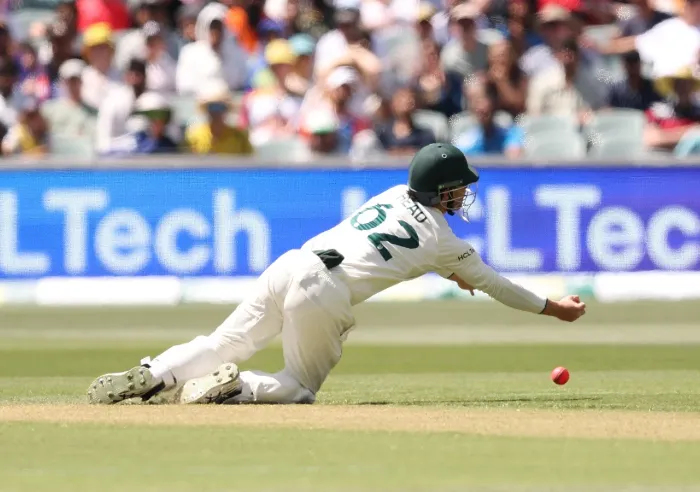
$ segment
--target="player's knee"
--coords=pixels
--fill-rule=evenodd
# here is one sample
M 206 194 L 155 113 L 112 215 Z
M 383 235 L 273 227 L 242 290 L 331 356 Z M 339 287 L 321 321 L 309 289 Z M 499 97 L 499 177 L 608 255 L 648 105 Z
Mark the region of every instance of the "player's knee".
M 315 394 L 318 388 L 311 388 L 288 370 L 284 368 L 278 375 L 281 382 L 282 380 L 287 390 L 284 397 L 285 403 L 302 404 L 310 404 L 315 402 Z
M 259 371 L 248 371 L 241 373 L 241 379 L 243 383 L 244 393 L 249 393 L 251 401 L 258 403 L 297 404 L 311 404 L 315 402 L 315 393 L 309 389 L 305 387 L 297 380 L 284 370 L 273 375 L 269 375 Z

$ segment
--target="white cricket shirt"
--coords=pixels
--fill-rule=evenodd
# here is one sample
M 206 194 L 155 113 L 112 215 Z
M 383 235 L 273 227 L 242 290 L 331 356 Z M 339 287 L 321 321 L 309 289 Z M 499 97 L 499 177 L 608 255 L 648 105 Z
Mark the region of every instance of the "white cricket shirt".
M 446 278 L 455 274 L 474 287 L 507 306 L 520 310 L 539 314 L 544 308 L 546 300 L 504 278 L 483 262 L 479 255 L 470 244 L 456 237 L 443 215 L 438 210 L 414 202 L 408 195 L 408 187 L 400 184 L 372 198 L 349 217 L 336 226 L 309 240 L 301 249 L 308 250 L 337 249 L 345 258 L 342 264 L 333 270 L 342 277 L 352 294 L 352 305 L 357 304 L 398 283 L 415 278 L 429 272 L 434 272 Z

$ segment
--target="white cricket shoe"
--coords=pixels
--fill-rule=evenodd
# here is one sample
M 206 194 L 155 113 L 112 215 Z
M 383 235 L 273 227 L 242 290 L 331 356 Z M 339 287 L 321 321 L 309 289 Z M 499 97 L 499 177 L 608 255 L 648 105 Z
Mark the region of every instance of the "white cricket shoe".
M 242 384 L 239 378 L 239 370 L 236 364 L 231 363 L 221 364 L 218 370 L 211 374 L 202 377 L 189 380 L 181 387 L 175 397 L 174 403 L 187 404 L 221 404 L 226 400 L 235 396 L 241 393 Z
M 165 388 L 164 383 L 155 379 L 151 373 L 148 365 L 141 365 L 124 372 L 104 374 L 93 381 L 90 385 L 87 392 L 88 402 L 91 404 L 114 404 L 131 398 L 140 397 L 145 401 L 155 394 Z

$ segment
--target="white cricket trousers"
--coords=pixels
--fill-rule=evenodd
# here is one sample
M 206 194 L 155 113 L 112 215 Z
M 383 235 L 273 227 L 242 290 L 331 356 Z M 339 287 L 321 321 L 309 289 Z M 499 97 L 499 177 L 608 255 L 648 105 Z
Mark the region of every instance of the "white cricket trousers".
M 164 373 L 169 372 L 174 380 L 164 377 L 166 383 L 184 384 L 187 380 L 209 374 L 226 362 L 240 364 L 262 349 L 274 338 L 281 333 L 284 362 L 284 370 L 274 374 L 257 371 L 244 371 L 239 375 L 244 386 L 240 401 L 275 403 L 313 403 L 316 395 L 330 372 L 341 358 L 343 340 L 355 323 L 351 308 L 349 288 L 332 272 L 328 270 L 318 256 L 308 251 L 292 250 L 279 257 L 257 280 L 253 291 L 211 335 L 198 337 L 188 343 L 172 347 L 152 361 L 151 366 Z

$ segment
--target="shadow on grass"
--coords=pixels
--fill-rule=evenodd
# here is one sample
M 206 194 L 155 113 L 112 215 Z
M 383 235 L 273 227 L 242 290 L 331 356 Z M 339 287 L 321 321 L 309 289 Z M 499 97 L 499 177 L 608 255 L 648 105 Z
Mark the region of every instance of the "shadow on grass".
M 522 403 L 539 405 L 550 407 L 557 404 L 564 404 L 568 406 L 576 406 L 576 402 L 580 404 L 593 404 L 604 399 L 599 396 L 581 396 L 549 397 L 537 396 L 533 397 L 519 396 L 521 397 L 503 398 L 485 398 L 471 399 L 449 400 L 445 399 L 429 400 L 389 401 L 362 401 L 349 403 L 352 405 L 365 406 L 437 406 L 441 405 L 473 407 L 493 405 L 491 404 L 499 405 L 511 403 L 518 404 Z

